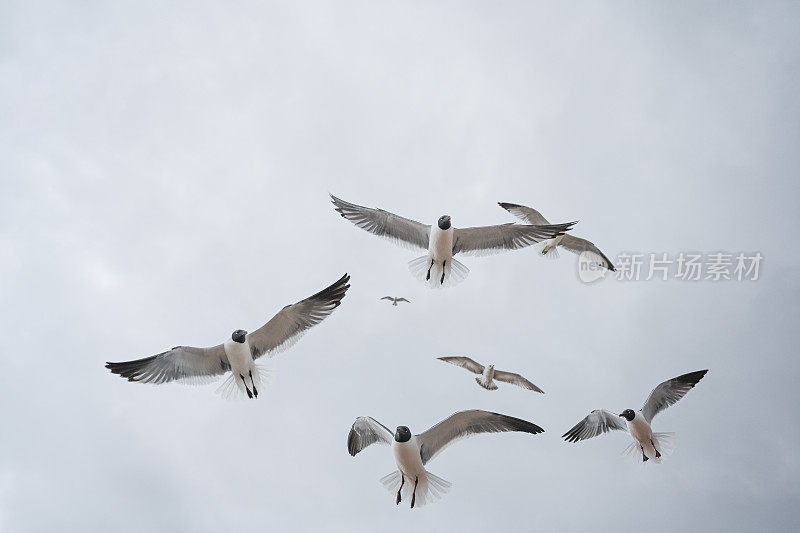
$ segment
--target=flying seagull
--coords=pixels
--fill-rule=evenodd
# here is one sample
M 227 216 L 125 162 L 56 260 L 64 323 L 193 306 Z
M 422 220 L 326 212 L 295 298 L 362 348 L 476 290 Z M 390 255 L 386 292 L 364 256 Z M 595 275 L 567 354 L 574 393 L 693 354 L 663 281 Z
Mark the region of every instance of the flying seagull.
M 663 382 L 653 389 L 643 407 L 638 412 L 628 408 L 618 415 L 603 409 L 593 411 L 562 436 L 567 442 L 575 442 L 591 438 L 611 430 L 627 430 L 635 441 L 627 449 L 632 450 L 637 448 L 641 451 L 643 463 L 651 459 L 659 463 L 662 455 L 662 442 L 671 437 L 671 433 L 653 433 L 651 423 L 655 415 L 678 401 L 704 377 L 708 370 L 702 370 L 685 374 Z
M 375 235 L 387 238 L 405 247 L 426 251 L 426 254 L 409 262 L 409 268 L 413 275 L 431 287 L 451 286 L 466 278 L 470 269 L 452 257 L 457 254 L 472 255 L 484 255 L 522 248 L 541 241 L 558 237 L 571 228 L 576 222 L 553 225 L 530 225 L 510 224 L 454 229 L 449 215 L 442 215 L 434 226 L 423 224 L 380 209 L 368 208 L 347 202 L 331 195 L 336 211 L 357 226 Z
M 594 262 L 611 271 L 616 270 L 611 260 L 604 254 L 591 242 L 585 239 L 569 234 L 564 234 L 543 242 L 540 251 L 541 255 L 553 259 L 558 258 L 558 254 L 557 247 L 561 247 L 576 254 L 588 253 Z M 540 225 L 541 224 L 550 224 L 538 211 L 532 208 L 512 203 L 499 202 L 500 206 L 508 211 L 519 219 L 528 224 Z
M 494 381 L 499 381 L 513 384 L 526 389 L 541 393 L 545 393 L 541 389 L 519 374 L 495 370 L 494 365 L 489 365 L 485 367 L 468 357 L 456 356 L 450 357 L 440 357 L 439 360 L 464 368 L 473 373 L 480 375 L 474 379 L 480 386 L 488 390 L 495 390 L 498 388 Z
M 339 306 L 349 287 L 350 276 L 346 274 L 336 282 L 314 295 L 292 305 L 287 305 L 263 326 L 251 333 L 238 328 L 224 343 L 208 348 L 199 348 L 187 346 L 178 346 L 156 355 L 128 362 L 108 362 L 105 366 L 113 372 L 133 382 L 160 384 L 177 380 L 199 383 L 211 381 L 226 373 L 231 372 L 218 390 L 225 397 L 245 392 L 249 398 L 258 398 L 258 385 L 266 381 L 266 368 L 255 364 L 255 360 L 264 355 L 272 356 L 293 344 L 309 329 L 322 321 Z
M 394 434 L 386 427 L 370 417 L 360 417 L 355 420 L 348 437 L 348 451 L 352 457 L 373 443 L 387 444 L 391 446 L 398 470 L 383 477 L 380 481 L 389 491 L 396 494 L 396 505 L 404 499 L 410 499 L 410 508 L 418 507 L 437 499 L 449 490 L 450 483 L 426 470 L 425 465 L 446 447 L 454 441 L 474 434 L 516 431 L 536 434 L 545 431 L 537 425 L 527 421 L 505 415 L 479 410 L 470 410 L 456 413 L 421 434 L 413 435 L 407 426 L 398 426 Z
M 398 297 L 386 296 L 380 299 L 383 300 L 388 300 L 392 301 L 392 306 L 397 306 L 399 301 L 400 302 L 406 302 L 411 303 L 410 301 L 402 297 Z

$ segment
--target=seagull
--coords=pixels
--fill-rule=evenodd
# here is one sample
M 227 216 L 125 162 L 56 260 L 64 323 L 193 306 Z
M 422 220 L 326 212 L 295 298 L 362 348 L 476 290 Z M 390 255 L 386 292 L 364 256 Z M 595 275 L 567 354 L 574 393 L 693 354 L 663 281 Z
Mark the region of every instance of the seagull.
M 470 269 L 452 257 L 457 254 L 472 255 L 484 255 L 522 248 L 543 240 L 555 238 L 562 235 L 577 222 L 553 225 L 530 225 L 510 224 L 454 229 L 449 215 L 442 215 L 433 227 L 380 209 L 368 208 L 347 202 L 331 195 L 335 210 L 357 226 L 375 235 L 387 238 L 403 246 L 413 249 L 425 250 L 426 254 L 409 262 L 409 268 L 413 275 L 431 287 L 441 287 L 455 284 L 466 278 Z
M 439 360 L 464 368 L 475 374 L 480 374 L 474 380 L 482 387 L 488 390 L 495 390 L 498 388 L 494 380 L 513 384 L 526 389 L 541 393 L 545 393 L 541 389 L 519 374 L 496 370 L 493 365 L 484 366 L 468 357 L 456 356 L 450 357 L 440 357 Z
M 106 367 L 113 373 L 134 382 L 159 384 L 177 380 L 199 383 L 210 381 L 223 374 L 231 372 L 218 390 L 223 396 L 245 395 L 249 398 L 258 398 L 258 385 L 266 379 L 266 368 L 255 364 L 255 360 L 265 354 L 272 356 L 295 343 L 307 330 L 319 323 L 329 315 L 339 306 L 349 287 L 350 276 L 346 273 L 339 280 L 316 294 L 294 304 L 286 306 L 264 325 L 251 333 L 240 329 L 233 332 L 229 340 L 213 347 L 201 348 L 186 346 L 178 346 L 156 355 L 132 361 L 122 362 L 107 362 Z
M 400 302 L 406 302 L 411 303 L 410 301 L 402 297 L 398 297 L 386 296 L 380 299 L 383 300 L 388 300 L 392 301 L 392 306 L 397 306 L 399 301 Z
M 563 234 L 554 238 L 543 242 L 540 252 L 544 256 L 548 258 L 558 258 L 558 246 L 576 254 L 588 253 L 595 263 L 613 272 L 616 270 L 611 260 L 604 254 L 591 242 L 585 239 L 569 234 Z M 540 225 L 549 223 L 538 211 L 532 208 L 512 203 L 499 202 L 500 206 L 508 211 L 519 219 L 528 224 Z
M 419 507 L 440 497 L 449 490 L 450 483 L 426 470 L 425 465 L 446 447 L 454 441 L 474 434 L 516 431 L 534 434 L 543 433 L 543 429 L 537 425 L 527 421 L 505 415 L 479 410 L 469 410 L 456 413 L 419 435 L 413 435 L 407 426 L 398 426 L 394 434 L 386 427 L 371 417 L 358 417 L 353 424 L 348 437 L 348 451 L 352 457 L 373 443 L 387 444 L 391 446 L 394 458 L 398 469 L 379 480 L 392 493 L 396 492 L 396 505 L 404 498 L 410 498 L 410 508 Z
M 603 409 L 594 410 L 571 429 L 562 436 L 567 442 L 575 442 L 591 438 L 611 430 L 627 430 L 634 440 L 628 449 L 632 450 L 638 448 L 642 453 L 643 463 L 653 458 L 655 462 L 660 462 L 663 450 L 659 441 L 669 439 L 671 433 L 652 433 L 651 422 L 657 414 L 678 401 L 704 377 L 708 370 L 701 370 L 682 375 L 663 382 L 653 389 L 643 407 L 638 412 L 628 408 L 618 415 Z

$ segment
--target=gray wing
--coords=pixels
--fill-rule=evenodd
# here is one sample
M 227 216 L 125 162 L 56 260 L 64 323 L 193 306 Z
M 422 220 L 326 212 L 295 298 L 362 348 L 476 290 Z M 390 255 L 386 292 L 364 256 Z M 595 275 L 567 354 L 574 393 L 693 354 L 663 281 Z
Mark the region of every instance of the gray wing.
M 365 448 L 374 443 L 387 444 L 391 444 L 393 438 L 393 434 L 389 429 L 370 417 L 358 417 L 353 424 L 348 436 L 348 450 L 351 456 L 354 456 Z
M 471 359 L 471 358 L 459 356 L 452 356 L 448 357 L 439 357 L 438 359 L 466 369 L 473 373 L 478 374 L 482 374 L 485 368 L 484 366 Z
M 571 228 L 576 222 L 552 225 L 525 225 L 508 223 L 500 225 L 454 229 L 453 255 L 460 253 L 470 255 L 487 255 L 522 248 L 563 234 Z
M 535 434 L 545 432 L 542 428 L 535 424 L 521 419 L 491 412 L 479 410 L 470 410 L 456 413 L 416 437 L 420 445 L 420 453 L 423 464 L 427 463 L 447 446 L 455 441 L 475 434 L 517 431 Z
M 396 299 L 397 302 L 406 302 L 411 303 L 409 299 L 408 301 L 406 298 L 401 297 Z
M 579 254 L 586 252 L 595 255 L 594 260 L 605 268 L 611 271 L 615 271 L 616 270 L 611 260 L 591 242 L 585 239 L 574 236 L 566 233 L 558 245 L 574 253 Z
M 499 202 L 498 205 L 505 209 L 513 215 L 527 224 L 538 225 L 546 225 L 550 222 L 538 211 L 529 207 L 511 203 Z
M 248 334 L 247 338 L 250 344 L 253 360 L 267 353 L 273 355 L 295 343 L 307 330 L 321 322 L 339 306 L 349 286 L 350 275 L 345 274 L 336 282 L 314 295 L 292 305 L 286 306 L 262 327 Z
M 381 300 L 389 300 L 393 301 L 394 299 L 393 297 L 389 296 L 384 296 L 386 297 L 382 297 Z
M 648 422 L 651 422 L 655 415 L 677 402 L 684 396 L 704 377 L 708 369 L 685 374 L 666 381 L 658 385 L 650 394 L 642 409 L 643 415 Z
M 200 383 L 210 381 L 230 370 L 230 365 L 224 348 L 222 344 L 207 348 L 200 348 L 185 346 L 178 346 L 172 349 L 153 356 L 126 362 L 107 362 L 106 367 L 113 373 L 128 379 L 128 381 L 158 384 L 179 380 Z
M 571 429 L 561 436 L 568 442 L 575 442 L 592 438 L 612 430 L 623 430 L 627 431 L 627 426 L 622 418 L 604 409 L 599 409 L 593 411 Z
M 375 235 L 387 238 L 398 244 L 409 248 L 427 250 L 429 245 L 430 226 L 413 220 L 402 217 L 381 209 L 374 209 L 361 206 L 344 201 L 330 194 L 337 212 L 357 226 Z
M 544 393 L 544 391 L 519 374 L 496 370 L 494 374 L 494 379 L 498 381 L 504 382 L 516 385 L 523 388 L 541 393 Z

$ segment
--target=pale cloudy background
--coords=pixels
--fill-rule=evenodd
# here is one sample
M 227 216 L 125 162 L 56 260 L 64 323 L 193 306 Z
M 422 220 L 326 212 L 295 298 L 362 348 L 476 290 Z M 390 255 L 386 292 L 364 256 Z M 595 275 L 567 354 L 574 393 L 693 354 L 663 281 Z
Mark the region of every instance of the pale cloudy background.
M 0 6 L 0 322 L 3 361 L 0 442 L 0 528 L 4 531 L 223 531 L 308 530 L 485 531 L 489 528 L 550 531 L 787 530 L 800 528 L 798 393 L 798 215 L 800 9 L 796 2 L 619 2 L 578 4 L 386 2 L 292 3 L 30 2 L 5 1 Z M 760 251 L 765 257 L 758 282 L 578 282 L 574 255 L 544 262 L 531 249 L 487 258 L 464 258 L 472 273 L 463 284 L 449 291 L 428 291 L 408 274 L 405 263 L 416 255 L 359 231 L 332 211 L 326 193 L 429 222 L 448 212 L 458 227 L 511 221 L 495 201 L 528 203 L 554 221 L 581 220 L 574 233 L 591 238 L 607 252 Z M 108 373 L 102 363 L 146 356 L 178 344 L 212 345 L 237 328 L 255 329 L 281 307 L 325 287 L 347 270 L 353 286 L 339 309 L 290 351 L 271 361 L 277 378 L 256 402 L 229 404 L 214 394 L 215 387 L 132 385 Z M 458 443 L 428 466 L 454 485 L 444 500 L 414 512 L 396 505 L 377 480 L 394 468 L 388 449 L 375 447 L 352 459 L 346 452 L 346 433 L 358 414 L 421 431 L 455 411 L 479 407 L 530 419 L 547 429 L 546 434 L 485 436 Z M 656 430 L 678 432 L 678 450 L 663 466 L 639 465 L 619 454 L 628 441 L 621 433 L 570 446 L 558 437 L 593 408 L 637 408 L 658 381 L 705 367 L 711 372 L 684 400 L 656 419 Z M 543 396 L 509 386 L 488 394 L 465 373 L 433 358 L 461 353 L 523 373 L 548 392 Z M 406 295 L 414 304 L 396 309 L 376 299 L 387 294 Z

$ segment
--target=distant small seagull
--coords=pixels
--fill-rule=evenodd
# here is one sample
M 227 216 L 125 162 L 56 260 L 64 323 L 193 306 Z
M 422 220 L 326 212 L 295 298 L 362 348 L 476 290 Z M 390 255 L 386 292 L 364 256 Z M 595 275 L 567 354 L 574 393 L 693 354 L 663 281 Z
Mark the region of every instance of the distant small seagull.
M 442 215 L 435 226 L 426 225 L 380 209 L 368 208 L 347 202 L 330 195 L 337 212 L 357 226 L 375 235 L 383 237 L 403 246 L 427 251 L 426 254 L 409 262 L 409 269 L 416 278 L 432 287 L 442 287 L 456 284 L 466 278 L 470 269 L 452 257 L 457 254 L 472 255 L 484 255 L 522 248 L 544 240 L 561 236 L 573 226 L 575 222 L 553 225 L 531 225 L 509 224 L 458 229 L 451 226 L 451 216 Z
M 591 242 L 585 239 L 577 237 L 571 234 L 564 234 L 543 242 L 539 253 L 548 258 L 558 258 L 557 246 L 559 246 L 575 254 L 588 253 L 594 262 L 611 271 L 616 270 L 612 262 Z M 524 222 L 537 225 L 549 223 L 538 211 L 532 208 L 516 204 L 500 202 L 499 205 Z
M 419 435 L 413 435 L 407 426 L 397 426 L 394 436 L 389 429 L 370 417 L 358 417 L 354 423 L 348 437 L 348 451 L 352 457 L 373 443 L 390 444 L 398 470 L 383 477 L 380 481 L 392 493 L 396 492 L 396 505 L 404 499 L 410 499 L 411 509 L 436 500 L 449 490 L 450 483 L 426 470 L 425 465 L 448 445 L 461 438 L 476 434 L 514 431 L 535 434 L 545 431 L 531 422 L 500 414 L 479 410 L 470 410 L 456 413 Z
M 628 450 L 637 448 L 641 451 L 643 463 L 651 459 L 659 463 L 664 450 L 659 442 L 671 437 L 672 433 L 653 433 L 650 425 L 655 415 L 678 401 L 704 377 L 708 370 L 702 370 L 685 374 L 666 381 L 658 385 L 650 394 L 642 409 L 636 412 L 628 408 L 618 415 L 603 409 L 595 410 L 561 437 L 570 443 L 591 438 L 611 430 L 627 430 L 634 440 Z
M 402 297 L 398 297 L 386 296 L 380 299 L 383 300 L 388 300 L 392 301 L 392 306 L 397 306 L 399 301 L 400 302 L 406 302 L 411 303 L 410 301 Z
M 346 274 L 338 281 L 314 295 L 292 305 L 287 305 L 262 327 L 251 333 L 241 330 L 234 331 L 230 339 L 214 347 L 202 348 L 178 346 L 154 356 L 132 361 L 105 364 L 111 371 L 133 382 L 160 384 L 176 380 L 200 383 L 213 380 L 218 376 L 231 372 L 218 390 L 223 396 L 231 396 L 239 392 L 251 398 L 257 398 L 259 385 L 266 379 L 266 368 L 255 364 L 255 360 L 265 354 L 272 356 L 295 343 L 307 330 L 319 323 L 339 306 L 348 288 L 350 276 Z
M 545 393 L 541 389 L 519 374 L 495 370 L 494 365 L 489 365 L 485 367 L 468 357 L 456 356 L 450 357 L 440 357 L 439 360 L 464 368 L 475 374 L 481 374 L 474 379 L 480 386 L 488 390 L 495 390 L 498 388 L 494 380 L 513 384 L 523 388 L 541 393 Z

